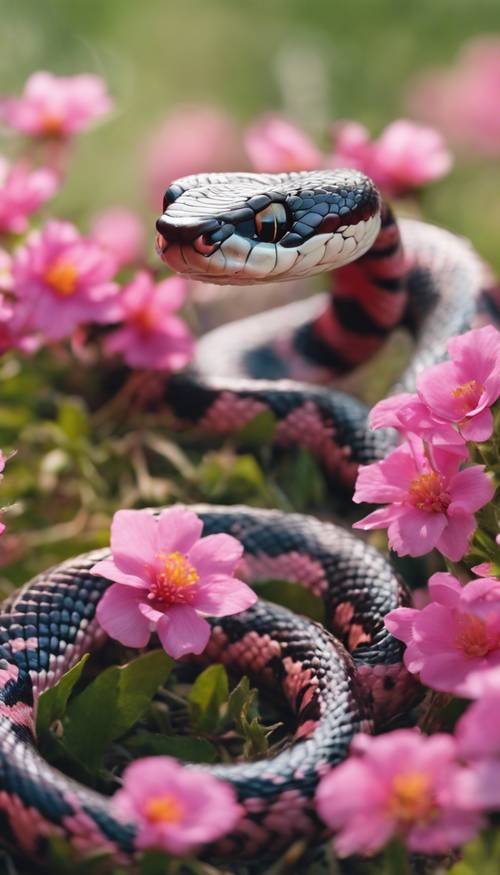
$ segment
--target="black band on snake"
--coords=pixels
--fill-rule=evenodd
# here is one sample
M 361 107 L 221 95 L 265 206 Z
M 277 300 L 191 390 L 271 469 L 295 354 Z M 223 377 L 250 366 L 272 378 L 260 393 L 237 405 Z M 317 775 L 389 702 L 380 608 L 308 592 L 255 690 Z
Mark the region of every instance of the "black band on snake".
M 275 443 L 282 446 L 302 444 L 318 456 L 331 478 L 352 487 L 358 465 L 382 458 L 394 444 L 392 434 L 368 431 L 366 407 L 354 398 L 327 386 L 374 354 L 394 327 L 404 324 L 415 336 L 415 353 L 398 386 L 413 391 L 418 370 L 444 356 L 448 338 L 492 317 L 495 304 L 487 272 L 468 244 L 445 231 L 408 219 L 397 224 L 370 180 L 358 172 L 345 170 L 273 175 L 222 174 L 185 177 L 169 186 L 156 240 L 161 256 L 175 271 L 212 282 L 254 284 L 332 271 L 331 295 L 312 298 L 216 330 L 201 341 L 194 368 L 170 381 L 166 398 L 178 418 L 219 434 L 237 431 L 263 409 L 276 416 Z M 281 851 L 299 834 L 312 841 L 325 837 L 312 799 L 321 776 L 345 757 L 353 734 L 383 726 L 415 702 L 415 686 L 401 665 L 401 646 L 384 629 L 383 616 L 406 601 L 406 592 L 388 562 L 373 549 L 341 528 L 303 516 L 246 508 L 201 507 L 206 533 L 229 532 L 243 541 L 248 580 L 276 578 L 292 580 L 324 598 L 328 630 L 287 610 L 261 601 L 240 615 L 214 620 L 207 656 L 282 692 L 297 720 L 294 740 L 286 750 L 260 762 L 209 767 L 214 774 L 233 785 L 246 812 L 236 830 L 211 849 L 216 857 L 249 858 Z M 0 803 L 5 840 L 40 860 L 48 835 L 64 836 L 81 855 L 103 847 L 123 863 L 134 855 L 134 825 L 115 821 L 107 799 L 50 767 L 37 752 L 33 729 L 36 698 L 103 637 L 95 621 L 95 607 L 109 582 L 88 572 L 106 552 L 100 551 L 75 558 L 35 578 L 3 605 L 0 621 Z

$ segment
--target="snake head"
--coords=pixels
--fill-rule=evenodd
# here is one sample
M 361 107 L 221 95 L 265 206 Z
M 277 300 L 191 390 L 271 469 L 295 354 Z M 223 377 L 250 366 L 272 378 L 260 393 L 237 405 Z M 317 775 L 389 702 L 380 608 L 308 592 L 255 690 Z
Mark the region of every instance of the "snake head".
M 203 174 L 184 177 L 172 183 L 165 193 L 163 213 L 157 222 L 157 251 L 164 262 L 175 271 L 201 281 L 223 284 L 243 284 L 292 279 L 331 270 L 357 259 L 372 246 L 380 227 L 380 195 L 370 179 L 355 170 L 326 170 L 322 171 L 274 174 L 231 173 Z

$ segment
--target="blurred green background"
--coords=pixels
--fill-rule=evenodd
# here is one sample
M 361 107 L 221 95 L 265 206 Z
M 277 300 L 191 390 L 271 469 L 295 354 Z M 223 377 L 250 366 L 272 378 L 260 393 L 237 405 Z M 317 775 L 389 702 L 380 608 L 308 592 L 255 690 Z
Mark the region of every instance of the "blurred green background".
M 77 219 L 117 201 L 135 207 L 150 221 L 155 211 L 144 195 L 145 142 L 159 122 L 179 103 L 208 101 L 227 110 L 242 124 L 268 109 L 283 111 L 326 143 L 327 125 L 337 118 L 353 117 L 367 124 L 374 135 L 393 118 L 406 114 L 405 95 L 409 79 L 422 68 L 452 64 L 461 45 L 472 36 L 500 32 L 500 5 L 497 0 L 378 0 L 251 0 L 245 3 L 232 0 L 146 0 L 142 4 L 131 0 L 1 0 L 1 91 L 19 92 L 26 77 L 36 69 L 46 69 L 62 75 L 90 71 L 104 76 L 117 103 L 115 117 L 94 132 L 81 138 L 69 182 L 55 207 Z M 498 165 L 472 158 L 460 162 L 445 181 L 429 188 L 423 206 L 426 216 L 471 237 L 479 250 L 500 268 L 497 230 L 500 225 L 500 199 L 492 196 L 500 181 Z

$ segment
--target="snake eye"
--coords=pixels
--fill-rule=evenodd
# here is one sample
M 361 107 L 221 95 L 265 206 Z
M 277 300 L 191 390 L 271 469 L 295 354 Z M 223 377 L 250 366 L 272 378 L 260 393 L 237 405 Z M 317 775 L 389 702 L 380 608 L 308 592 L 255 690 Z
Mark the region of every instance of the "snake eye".
M 215 250 L 219 248 L 221 242 L 212 242 L 209 235 L 205 234 L 202 234 L 193 240 L 193 247 L 196 251 L 204 256 L 210 256 Z
M 255 219 L 255 223 L 258 237 L 265 242 L 275 242 L 281 239 L 288 229 L 288 219 L 286 210 L 282 203 L 274 202 L 256 214 Z

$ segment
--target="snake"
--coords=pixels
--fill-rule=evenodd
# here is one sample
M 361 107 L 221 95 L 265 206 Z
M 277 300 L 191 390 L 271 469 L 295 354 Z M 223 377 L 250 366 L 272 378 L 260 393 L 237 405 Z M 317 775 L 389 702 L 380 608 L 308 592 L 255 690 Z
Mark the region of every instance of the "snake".
M 372 181 L 355 169 L 275 174 L 221 173 L 182 177 L 168 186 L 157 228 L 157 251 L 172 270 L 191 279 L 241 286 L 242 294 L 257 294 L 259 284 L 327 274 L 331 290 L 221 327 L 204 335 L 191 368 L 167 381 L 165 400 L 179 422 L 195 425 L 208 434 L 236 434 L 262 412 L 272 414 L 274 446 L 303 446 L 318 457 L 332 485 L 351 490 L 358 466 L 384 458 L 396 442 L 392 430 L 369 431 L 367 406 L 332 384 L 373 356 L 396 327 L 404 326 L 413 337 L 414 351 L 394 390 L 411 391 L 421 369 L 445 357 L 447 338 L 494 318 L 498 307 L 490 274 L 468 242 L 447 231 L 410 218 L 397 220 Z M 211 636 L 204 657 L 250 677 L 283 701 L 293 717 L 293 736 L 285 747 L 258 761 L 204 766 L 210 773 L 233 786 L 243 813 L 231 832 L 203 851 L 211 860 L 255 860 L 279 854 L 299 836 L 313 845 L 328 835 L 315 810 L 314 796 L 321 777 L 345 759 L 355 733 L 380 731 L 407 717 L 422 691 L 402 665 L 402 645 L 385 630 L 384 616 L 409 601 L 408 590 L 385 556 L 341 526 L 305 515 L 240 506 L 194 506 L 208 534 L 226 532 L 238 538 L 245 548 L 241 575 L 251 583 L 271 579 L 288 580 L 307 589 L 324 602 L 324 625 L 262 599 L 242 614 L 210 620 Z M 4 602 L 0 611 L 0 810 L 3 844 L 41 862 L 52 837 L 65 838 L 78 858 L 101 849 L 125 866 L 137 859 L 134 838 L 138 825 L 118 817 L 109 798 L 63 774 L 46 761 L 37 749 L 35 723 L 38 697 L 106 637 L 96 621 L 96 607 L 110 582 L 91 573 L 93 565 L 111 555 L 107 548 L 70 559 L 35 577 Z

